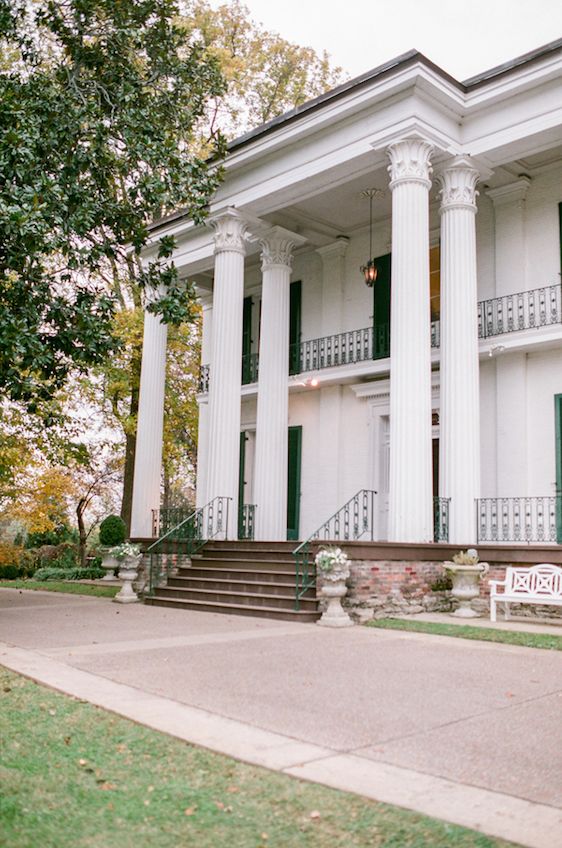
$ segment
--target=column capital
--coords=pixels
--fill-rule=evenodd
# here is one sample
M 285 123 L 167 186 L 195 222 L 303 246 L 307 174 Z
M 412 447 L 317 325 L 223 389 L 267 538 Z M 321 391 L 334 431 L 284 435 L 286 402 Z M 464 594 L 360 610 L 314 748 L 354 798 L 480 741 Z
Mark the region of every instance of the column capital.
M 476 199 L 479 192 L 475 189 L 481 173 L 474 167 L 469 157 L 459 156 L 452 160 L 443 170 L 439 176 L 441 200 L 440 214 L 451 209 L 464 209 L 477 212 Z
M 248 218 L 232 207 L 229 208 L 209 218 L 207 224 L 214 230 L 215 254 L 222 252 L 234 252 L 245 255 L 245 243 L 248 237 L 250 224 Z
M 386 151 L 390 161 L 388 168 L 390 176 L 390 187 L 392 191 L 398 184 L 411 182 L 420 183 L 429 189 L 431 185 L 431 178 L 432 170 L 430 159 L 434 148 L 432 144 L 420 137 L 411 137 L 399 140 L 388 145 Z
M 274 226 L 269 230 L 259 235 L 258 239 L 261 247 L 262 272 L 272 267 L 279 266 L 291 268 L 294 248 L 300 246 L 306 242 L 305 238 L 282 227 L 278 226 Z

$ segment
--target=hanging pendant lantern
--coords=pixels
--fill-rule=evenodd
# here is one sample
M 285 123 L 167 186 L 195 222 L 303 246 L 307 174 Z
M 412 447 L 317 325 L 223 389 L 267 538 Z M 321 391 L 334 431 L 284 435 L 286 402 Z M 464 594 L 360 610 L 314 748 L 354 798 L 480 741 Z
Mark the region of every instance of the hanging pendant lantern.
M 373 287 L 378 275 L 378 271 L 376 263 L 372 255 L 372 206 L 374 198 L 384 196 L 385 192 L 379 189 L 374 188 L 362 191 L 360 196 L 369 198 L 369 259 L 365 265 L 361 266 L 361 271 L 364 276 L 364 282 L 369 287 Z

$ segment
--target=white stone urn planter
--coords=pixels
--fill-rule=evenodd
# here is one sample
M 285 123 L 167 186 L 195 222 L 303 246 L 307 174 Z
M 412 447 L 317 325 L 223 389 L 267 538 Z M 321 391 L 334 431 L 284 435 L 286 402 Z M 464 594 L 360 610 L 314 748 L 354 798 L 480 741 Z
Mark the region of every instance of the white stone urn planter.
M 347 587 L 346 582 L 350 575 L 347 556 L 340 548 L 325 547 L 320 549 L 315 559 L 317 573 L 321 575 L 323 583 L 319 593 L 327 602 L 326 608 L 317 624 L 326 627 L 346 627 L 353 626 L 353 622 L 342 606 L 341 601 L 347 593 Z
M 480 579 L 489 571 L 489 563 L 478 562 L 478 555 L 473 548 L 465 552 L 461 552 L 453 557 L 453 561 L 448 561 L 443 564 L 452 581 L 451 595 L 460 603 L 458 607 L 451 615 L 460 618 L 470 618 L 479 617 L 479 613 L 472 609 L 472 601 L 480 596 Z
M 133 603 L 137 603 L 141 600 L 133 587 L 133 583 L 137 580 L 139 566 L 142 559 L 142 555 L 138 547 L 127 543 L 112 550 L 119 562 L 119 578 L 122 582 L 122 586 L 120 590 L 113 599 L 114 602 L 124 604 Z
M 119 566 L 119 560 L 111 553 L 112 549 L 105 549 L 102 553 L 102 558 L 101 567 L 107 572 L 102 579 L 104 581 L 113 581 L 115 578 L 115 571 Z

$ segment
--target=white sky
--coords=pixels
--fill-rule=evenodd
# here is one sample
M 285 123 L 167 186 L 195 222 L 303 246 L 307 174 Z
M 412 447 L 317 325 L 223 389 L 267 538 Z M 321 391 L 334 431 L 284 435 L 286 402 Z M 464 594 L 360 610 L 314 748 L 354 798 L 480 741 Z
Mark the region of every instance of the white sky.
M 241 0 L 250 10 L 253 19 L 262 23 L 265 27 L 302 46 L 311 46 L 318 52 L 326 49 L 334 61 L 353 77 L 415 47 L 452 76 L 462 80 L 545 44 L 562 36 L 562 0 L 338 0 Z M 210 0 L 215 8 L 222 0 Z

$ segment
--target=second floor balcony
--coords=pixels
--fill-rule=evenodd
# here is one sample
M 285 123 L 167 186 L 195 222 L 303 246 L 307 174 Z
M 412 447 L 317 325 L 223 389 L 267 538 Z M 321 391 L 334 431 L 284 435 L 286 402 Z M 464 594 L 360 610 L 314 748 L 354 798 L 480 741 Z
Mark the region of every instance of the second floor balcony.
M 390 356 L 390 323 L 384 323 L 308 340 L 290 346 L 288 369 L 288 374 L 295 375 L 341 366 L 385 359 Z M 478 305 L 478 336 L 481 340 L 505 334 L 562 324 L 562 284 L 558 284 L 480 301 Z M 259 358 L 257 352 L 242 356 L 242 385 L 249 385 L 257 382 L 259 373 Z M 209 365 L 203 365 L 200 371 L 199 390 L 202 394 L 208 391 L 209 377 Z M 431 322 L 431 348 L 440 348 L 440 321 Z

